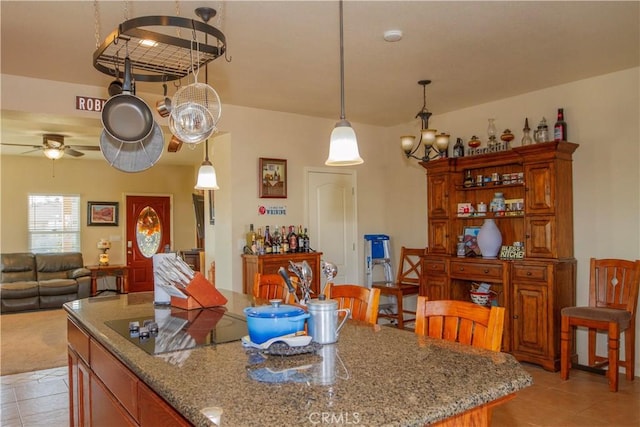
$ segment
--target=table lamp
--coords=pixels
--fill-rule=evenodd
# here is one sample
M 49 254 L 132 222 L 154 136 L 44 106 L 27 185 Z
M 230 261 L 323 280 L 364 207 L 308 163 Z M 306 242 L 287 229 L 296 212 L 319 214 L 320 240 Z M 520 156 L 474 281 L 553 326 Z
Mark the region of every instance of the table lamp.
M 100 240 L 97 245 L 97 248 L 101 250 L 102 252 L 99 256 L 99 265 L 104 266 L 109 265 L 109 257 L 108 252 L 111 247 L 111 242 L 105 239 L 100 239 Z

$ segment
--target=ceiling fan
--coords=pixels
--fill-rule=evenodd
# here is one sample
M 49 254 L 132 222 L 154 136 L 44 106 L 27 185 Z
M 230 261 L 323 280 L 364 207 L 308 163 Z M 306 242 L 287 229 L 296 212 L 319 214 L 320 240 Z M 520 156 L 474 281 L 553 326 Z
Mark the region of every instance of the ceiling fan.
M 100 151 L 100 147 L 96 146 L 78 145 L 64 145 L 64 136 L 57 134 L 44 134 L 42 146 L 36 145 L 27 146 L 29 145 L 5 143 L 0 144 L 1 145 L 12 146 L 31 147 L 32 149 L 22 154 L 24 154 L 41 149 L 46 157 L 53 160 L 60 159 L 65 153 L 73 157 L 80 157 L 85 154 L 79 150 L 86 151 Z

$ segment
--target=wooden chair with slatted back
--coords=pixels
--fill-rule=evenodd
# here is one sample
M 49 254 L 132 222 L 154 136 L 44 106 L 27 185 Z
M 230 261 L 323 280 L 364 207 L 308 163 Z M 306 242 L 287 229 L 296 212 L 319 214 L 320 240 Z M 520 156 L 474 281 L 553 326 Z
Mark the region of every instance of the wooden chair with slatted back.
M 373 325 L 377 324 L 380 293 L 379 289 L 374 288 L 370 289 L 365 287 L 353 284 L 345 284 L 335 285 L 332 283 L 328 283 L 325 288 L 324 293 L 328 298 L 338 301 L 339 308 L 349 308 L 351 311 L 351 318 L 357 320 L 364 321 Z
M 584 327 L 588 329 L 588 368 L 599 369 L 609 364 L 608 373 L 609 391 L 618 392 L 618 371 L 621 366 L 625 368 L 627 380 L 632 381 L 634 377 L 635 351 L 635 321 L 640 283 L 640 260 L 600 259 L 590 258 L 590 269 L 589 305 L 585 307 L 566 307 L 561 310 L 561 379 L 568 380 L 571 363 L 570 351 L 573 331 L 576 327 Z M 607 357 L 596 354 L 596 339 L 598 330 L 607 331 L 608 341 Z M 621 333 L 624 333 L 625 345 L 625 359 L 620 361 L 619 342 Z
M 266 274 L 256 273 L 254 277 L 253 294 L 254 297 L 261 298 L 268 300 L 273 299 L 281 299 L 284 303 L 289 304 L 295 302 L 294 295 L 290 293 L 284 280 L 279 274 Z M 296 282 L 292 280 L 292 284 L 296 289 Z
M 398 328 L 403 329 L 405 323 L 415 321 L 416 312 L 414 311 L 405 309 L 403 305 L 403 298 L 406 296 L 419 294 L 421 277 L 421 257 L 426 254 L 427 248 L 407 248 L 403 246 L 401 249 L 400 262 L 395 282 L 391 284 L 373 284 L 373 288 L 379 289 L 381 295 L 391 296 L 395 296 L 397 303 L 397 312 L 392 314 L 386 313 L 380 313 L 379 318 L 389 318 L 396 321 Z M 404 313 L 415 317 L 405 318 Z
M 501 347 L 504 325 L 505 308 L 494 306 L 487 308 L 468 301 L 446 300 L 440 300 L 428 301 L 426 296 L 418 296 L 415 334 L 444 339 L 494 351 L 500 351 Z

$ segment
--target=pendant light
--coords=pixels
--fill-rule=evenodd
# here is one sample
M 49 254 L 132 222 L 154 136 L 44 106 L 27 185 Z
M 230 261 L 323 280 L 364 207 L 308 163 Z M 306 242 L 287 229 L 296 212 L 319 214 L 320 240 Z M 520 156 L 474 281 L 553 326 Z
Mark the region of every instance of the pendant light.
M 344 83 L 344 46 L 343 23 L 343 0 L 339 0 L 340 27 L 340 72 L 341 94 L 341 114 L 340 119 L 336 124 L 331 134 L 329 154 L 325 164 L 329 166 L 348 166 L 361 164 L 364 162 L 359 153 L 356 135 L 351 125 L 345 118 Z
M 205 158 L 200 167 L 198 173 L 197 182 L 194 188 L 200 190 L 219 190 L 215 169 L 209 159 L 208 138 L 205 141 Z M 197 8 L 195 13 L 207 23 L 211 16 L 215 15 L 215 11 L 210 8 Z M 208 62 L 205 66 L 205 81 L 208 86 Z M 207 41 L 207 37 L 205 34 L 205 44 Z
M 205 142 L 205 148 L 206 152 L 205 159 L 202 163 L 199 169 L 198 174 L 197 182 L 194 188 L 200 190 L 217 190 L 220 188 L 217 184 L 217 178 L 215 170 L 212 164 L 209 160 L 208 151 L 208 138 Z
M 429 119 L 432 114 L 426 107 L 426 86 L 430 84 L 432 80 L 421 80 L 417 83 L 423 87 L 423 105 L 420 111 L 416 114 L 415 118 L 420 118 L 421 122 L 420 138 L 417 144 L 415 144 L 416 137 L 412 135 L 400 136 L 401 145 L 406 157 L 416 159 L 421 162 L 425 162 L 446 156 L 449 143 L 449 135 L 443 132 L 437 135 L 437 130 L 429 128 Z M 424 153 L 422 157 L 415 155 L 422 145 L 424 148 Z

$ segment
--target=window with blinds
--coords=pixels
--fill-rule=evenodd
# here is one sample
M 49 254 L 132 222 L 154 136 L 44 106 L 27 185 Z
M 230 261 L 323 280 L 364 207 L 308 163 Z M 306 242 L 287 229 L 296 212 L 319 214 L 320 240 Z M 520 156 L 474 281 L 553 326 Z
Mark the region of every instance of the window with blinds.
M 74 195 L 33 195 L 29 196 L 29 216 L 28 220 L 29 242 L 29 251 L 36 253 L 77 252 L 81 252 L 80 237 L 80 196 Z

